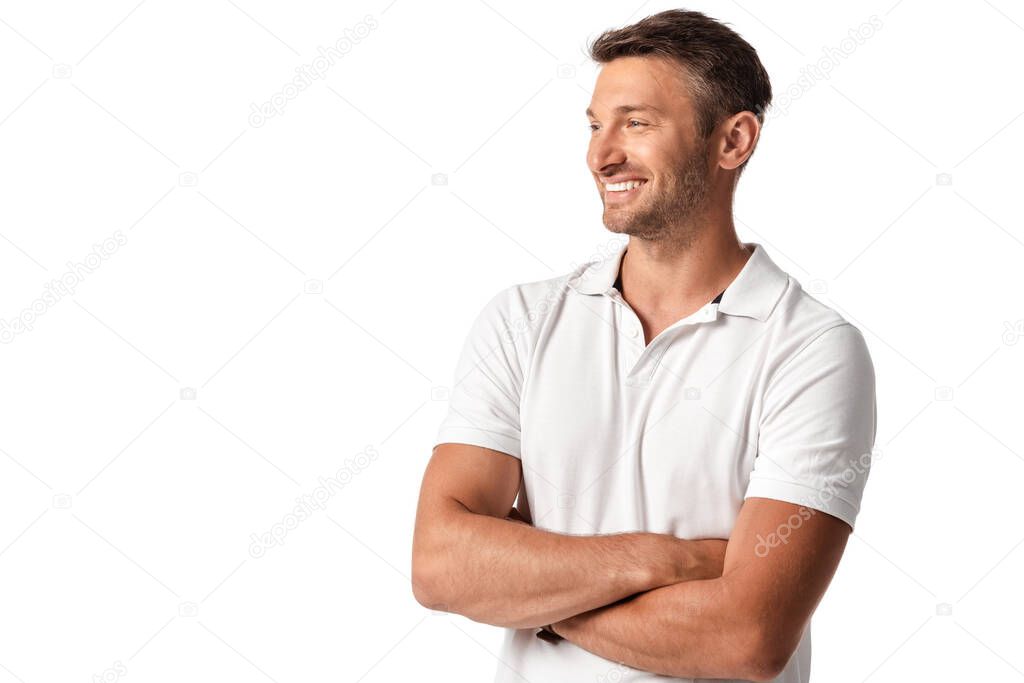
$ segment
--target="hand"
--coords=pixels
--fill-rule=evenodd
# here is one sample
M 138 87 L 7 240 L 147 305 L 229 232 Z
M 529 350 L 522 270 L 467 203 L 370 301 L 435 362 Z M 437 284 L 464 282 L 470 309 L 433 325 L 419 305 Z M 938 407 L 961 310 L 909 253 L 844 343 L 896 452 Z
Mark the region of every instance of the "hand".
M 552 623 L 547 627 L 549 631 L 553 632 L 558 639 L 566 639 L 566 635 L 571 629 L 571 625 L 574 620 L 578 620 L 579 615 L 572 617 L 568 617 L 560 621 Z

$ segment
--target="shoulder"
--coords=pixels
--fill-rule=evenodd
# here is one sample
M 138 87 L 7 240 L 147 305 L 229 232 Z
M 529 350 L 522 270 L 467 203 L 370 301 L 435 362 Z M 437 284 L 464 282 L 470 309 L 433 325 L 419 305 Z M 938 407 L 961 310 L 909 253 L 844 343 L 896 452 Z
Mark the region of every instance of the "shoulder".
M 510 340 L 517 337 L 528 336 L 530 332 L 540 330 L 544 322 L 557 310 L 570 291 L 569 282 L 572 277 L 579 274 L 576 271 L 554 277 L 509 285 L 493 294 L 480 312 L 478 319 L 501 331 L 503 336 Z
M 871 361 L 867 343 L 859 327 L 833 307 L 821 301 L 806 291 L 796 279 L 789 275 L 787 287 L 771 317 L 774 353 L 772 355 L 776 371 L 796 361 L 803 365 L 820 365 L 832 361 L 855 364 L 862 370 L 870 369 Z

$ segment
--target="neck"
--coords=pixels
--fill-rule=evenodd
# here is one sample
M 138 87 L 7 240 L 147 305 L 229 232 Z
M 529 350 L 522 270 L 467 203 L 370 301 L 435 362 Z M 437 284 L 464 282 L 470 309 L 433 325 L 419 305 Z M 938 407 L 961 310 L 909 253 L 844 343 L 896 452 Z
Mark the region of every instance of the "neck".
M 685 240 L 671 237 L 657 240 L 646 240 L 631 235 L 621 266 L 623 296 L 633 306 L 649 311 L 673 312 L 682 309 L 695 309 L 709 302 L 729 285 L 742 269 L 751 253 L 738 239 L 730 217 L 721 222 L 707 221 Z

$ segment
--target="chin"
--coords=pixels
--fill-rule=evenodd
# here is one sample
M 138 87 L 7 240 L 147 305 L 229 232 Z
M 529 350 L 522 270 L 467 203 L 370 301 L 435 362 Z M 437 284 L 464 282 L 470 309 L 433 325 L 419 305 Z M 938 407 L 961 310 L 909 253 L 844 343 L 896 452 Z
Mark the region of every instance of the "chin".
M 632 236 L 636 234 L 636 226 L 631 221 L 615 220 L 609 220 L 605 219 L 603 222 L 607 230 L 616 234 L 623 234 Z

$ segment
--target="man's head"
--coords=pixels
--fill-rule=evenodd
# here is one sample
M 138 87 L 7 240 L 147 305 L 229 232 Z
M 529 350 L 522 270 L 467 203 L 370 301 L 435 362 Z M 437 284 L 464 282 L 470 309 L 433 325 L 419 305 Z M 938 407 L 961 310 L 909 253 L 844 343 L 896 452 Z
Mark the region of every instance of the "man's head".
M 604 221 L 609 230 L 652 240 L 665 238 L 689 243 L 702 218 L 717 203 L 730 203 L 735 182 L 755 147 L 772 92 L 768 76 L 753 48 L 730 28 L 698 12 L 672 9 L 646 18 L 632 25 L 603 33 L 590 46 L 590 57 L 602 66 L 587 113 L 592 130 L 587 160 L 605 204 Z M 642 186 L 625 192 L 608 189 L 607 181 L 640 178 Z

